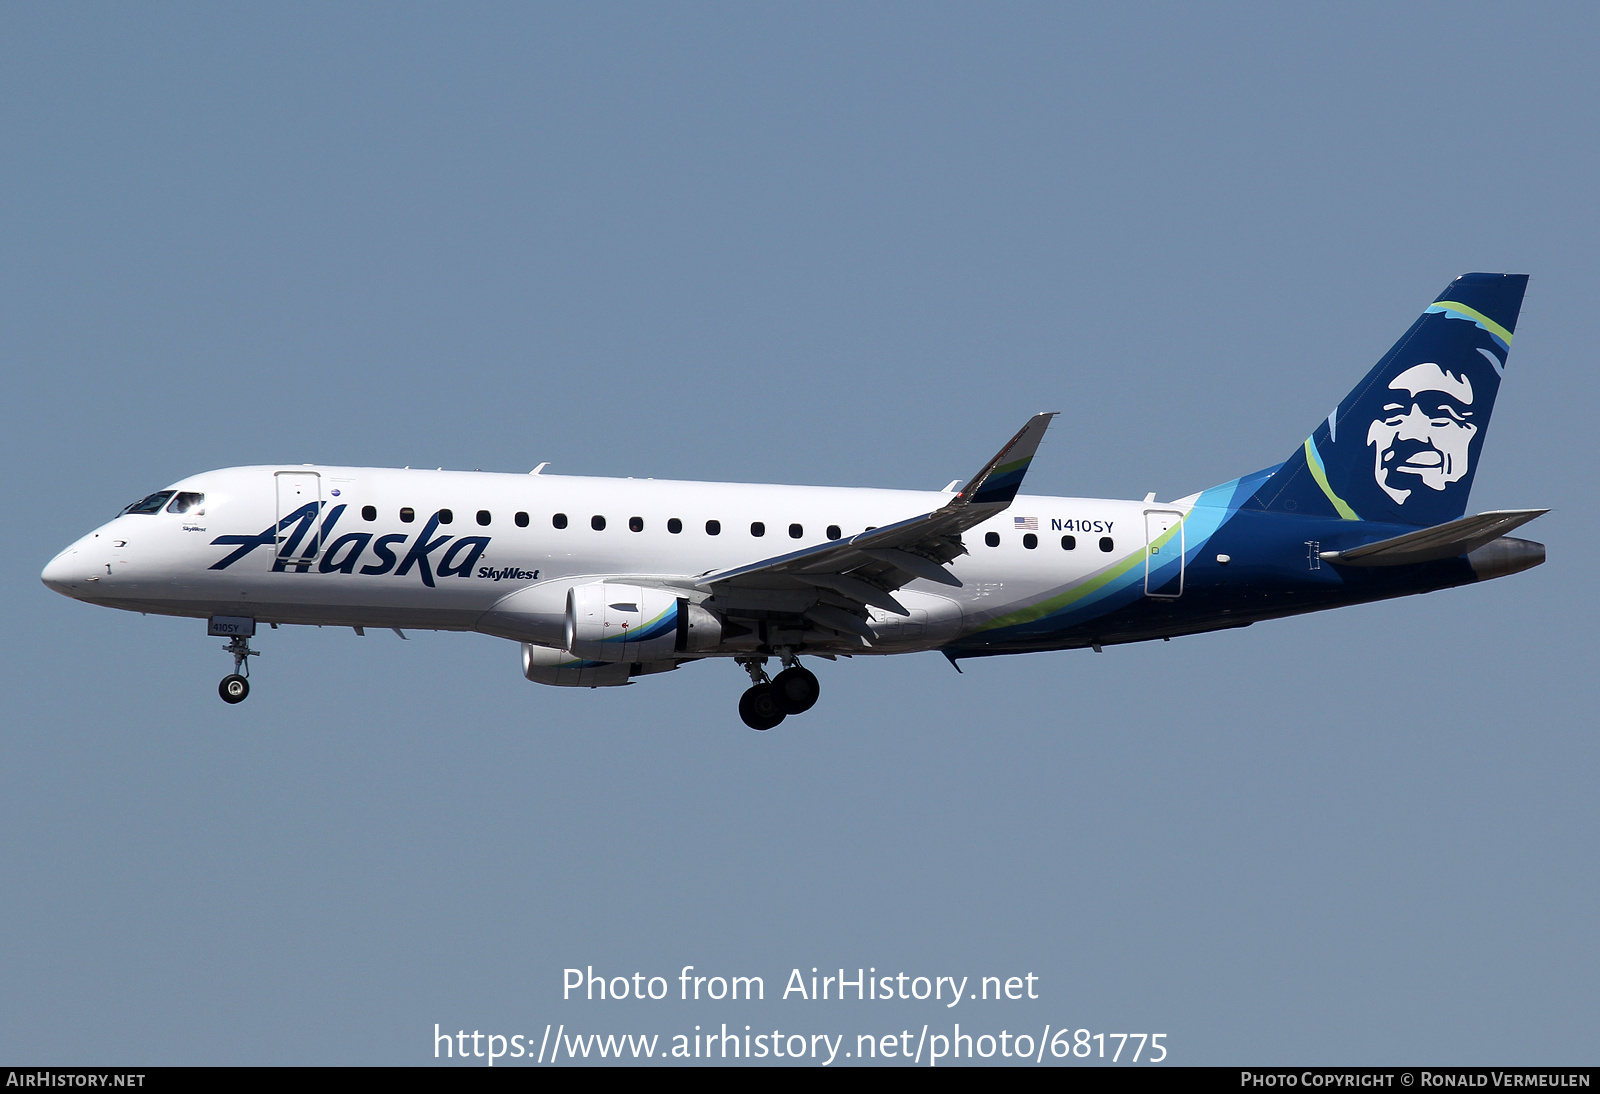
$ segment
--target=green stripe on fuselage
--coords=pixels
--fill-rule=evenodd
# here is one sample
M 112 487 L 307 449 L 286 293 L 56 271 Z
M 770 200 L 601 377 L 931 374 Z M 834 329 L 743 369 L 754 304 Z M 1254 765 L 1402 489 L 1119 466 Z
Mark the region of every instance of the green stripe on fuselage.
M 1123 576 L 1143 561 L 1144 551 L 1132 554 L 1105 570 L 1087 579 L 1080 584 L 1036 604 L 1014 611 L 983 624 L 974 633 L 1027 623 L 1055 613 L 1101 589 L 1113 581 Z M 1159 548 L 1176 536 L 1188 518 L 1187 514 L 1149 545 Z

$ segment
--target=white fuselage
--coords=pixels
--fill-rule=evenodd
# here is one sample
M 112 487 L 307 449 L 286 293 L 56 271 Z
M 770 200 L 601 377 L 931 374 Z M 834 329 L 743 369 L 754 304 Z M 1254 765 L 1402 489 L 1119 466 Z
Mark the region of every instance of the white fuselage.
M 131 610 L 193 617 L 250 616 L 261 622 L 483 631 L 556 646 L 559 638 L 533 621 L 494 622 L 497 605 L 537 587 L 551 589 L 550 612 L 577 577 L 617 575 L 684 578 L 747 564 L 929 512 L 952 496 L 936 492 L 320 466 L 232 467 L 196 475 L 168 489 L 203 494 L 204 502 L 188 513 L 124 514 L 76 542 L 50 563 L 43 576 L 49 586 L 80 600 Z M 861 653 L 933 648 L 1042 592 L 1091 577 L 1145 549 L 1145 503 L 1020 495 L 1007 511 L 963 534 L 969 552 L 949 565 L 961 588 L 918 580 L 897 594 L 912 614 L 903 619 L 874 610 L 871 623 L 881 637 Z M 307 500 L 320 506 L 298 539 L 280 525 Z M 1032 549 L 1020 524 L 1037 521 Z M 1187 512 L 1193 498 L 1165 508 Z

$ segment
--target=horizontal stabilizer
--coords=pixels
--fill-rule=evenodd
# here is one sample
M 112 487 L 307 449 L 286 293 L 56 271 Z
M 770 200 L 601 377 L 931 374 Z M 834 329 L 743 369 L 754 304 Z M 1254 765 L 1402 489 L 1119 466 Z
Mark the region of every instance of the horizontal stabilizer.
M 1341 551 L 1324 551 L 1319 554 L 1323 560 L 1341 565 L 1374 567 L 1415 564 L 1466 555 L 1549 511 L 1545 509 L 1493 511 L 1467 517 L 1388 539 Z

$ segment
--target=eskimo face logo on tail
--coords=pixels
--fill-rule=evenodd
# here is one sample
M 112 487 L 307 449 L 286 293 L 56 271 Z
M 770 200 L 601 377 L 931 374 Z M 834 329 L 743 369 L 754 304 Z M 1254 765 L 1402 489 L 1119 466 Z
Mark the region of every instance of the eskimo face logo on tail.
M 1479 430 L 1473 420 L 1473 387 L 1465 372 L 1458 376 L 1431 362 L 1423 362 L 1404 371 L 1388 384 L 1391 394 L 1368 429 L 1366 443 L 1373 451 L 1373 474 L 1377 486 L 1397 504 L 1403 505 L 1419 485 L 1438 492 L 1466 477 L 1470 469 L 1470 443 Z

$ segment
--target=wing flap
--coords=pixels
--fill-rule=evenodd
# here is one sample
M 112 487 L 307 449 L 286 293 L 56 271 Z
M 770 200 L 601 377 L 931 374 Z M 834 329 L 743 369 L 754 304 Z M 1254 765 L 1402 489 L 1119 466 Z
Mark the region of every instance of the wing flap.
M 855 602 L 877 607 L 901 616 L 909 616 L 909 611 L 892 595 L 866 580 L 840 574 L 803 574 L 798 577 L 804 582 L 835 591 Z
M 867 556 L 902 570 L 914 576 L 959 588 L 963 583 L 941 565 L 923 556 L 895 548 L 869 549 L 864 552 Z
M 864 619 L 842 608 L 824 604 L 818 604 L 804 610 L 804 616 L 830 629 L 844 633 L 851 633 L 869 641 L 873 638 L 873 632 Z

